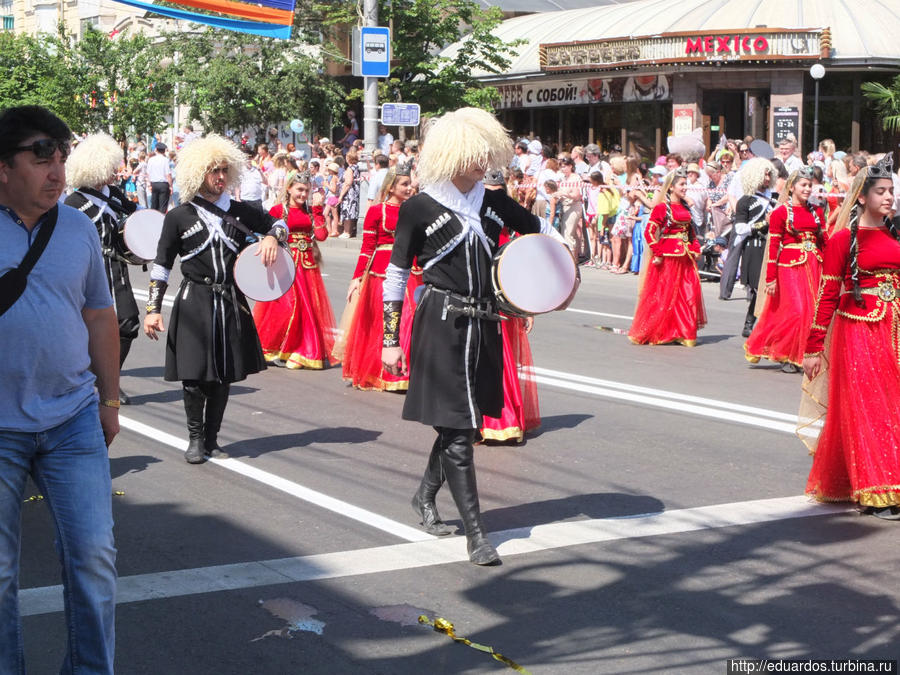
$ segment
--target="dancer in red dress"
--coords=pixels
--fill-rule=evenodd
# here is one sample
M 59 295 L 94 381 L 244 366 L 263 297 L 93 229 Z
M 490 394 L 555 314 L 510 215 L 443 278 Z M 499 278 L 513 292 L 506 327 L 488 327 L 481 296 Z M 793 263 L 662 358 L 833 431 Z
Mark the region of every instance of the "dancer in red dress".
M 803 365 L 810 382 L 804 382 L 805 404 L 815 404 L 817 411 L 801 407 L 799 433 L 815 455 L 805 492 L 821 501 L 854 501 L 866 513 L 893 520 L 900 519 L 900 324 L 900 229 L 897 221 L 889 221 L 893 200 L 890 162 L 883 162 L 861 170 L 855 179 L 825 253 L 822 290 Z
M 296 279 L 290 290 L 276 301 L 255 303 L 253 313 L 266 361 L 273 365 L 290 369 L 323 369 L 326 361 L 336 363 L 333 353 L 336 326 L 333 311 L 324 286 L 319 268 L 320 256 L 316 240 L 321 241 L 328 237 L 321 206 L 309 208 L 306 202 L 309 192 L 309 173 L 292 171 L 285 178 L 283 203 L 274 205 L 269 213 L 277 218 L 285 217 L 289 230 L 288 244 L 296 267 Z
M 784 372 L 799 372 L 810 329 L 814 316 L 821 274 L 822 254 L 825 242 L 824 227 L 825 219 L 821 208 L 811 208 L 808 201 L 812 188 L 812 167 L 804 167 L 791 175 L 783 191 L 787 200 L 771 212 L 769 219 L 769 238 L 765 282 L 766 299 L 758 322 L 744 346 L 746 360 L 756 364 L 762 357 L 782 364 Z
M 364 224 L 362 247 L 353 279 L 348 290 L 348 304 L 355 293 L 359 293 L 353 318 L 348 331 L 343 359 L 343 378 L 359 389 L 390 391 L 407 391 L 409 375 L 388 373 L 384 368 L 381 358 L 383 339 L 383 311 L 382 290 L 385 272 L 390 260 L 400 205 L 413 194 L 409 169 L 403 166 L 389 170 L 386 174 L 378 201 L 368 209 Z M 403 314 L 401 320 L 401 346 L 408 358 L 413 317 L 416 305 L 414 297 L 415 288 L 422 285 L 421 269 L 413 269 L 407 283 Z
M 696 343 L 697 331 L 707 323 L 696 259 L 700 254 L 700 249 L 685 200 L 687 175 L 685 169 L 678 169 L 667 176 L 657 198 L 659 202 L 653 207 L 644 235 L 653 256 L 647 266 L 634 317 L 628 336 L 634 344 L 662 344 L 676 342 L 692 348 Z
M 501 324 L 503 357 L 503 407 L 499 417 L 483 416 L 483 425 L 480 430 L 483 441 L 522 443 L 526 432 L 540 426 L 539 404 L 536 383 L 532 372 L 533 360 L 527 335 L 531 332 L 534 321 L 533 317 L 526 318 L 510 316 Z M 496 170 L 486 172 L 484 183 L 486 189 L 502 189 L 504 184 L 503 173 Z M 503 229 L 497 242 L 501 247 L 512 238 L 508 229 Z
M 533 326 L 533 318 L 509 317 L 501 323 L 503 350 L 503 384 L 504 400 L 500 418 L 483 415 L 483 425 L 480 431 L 483 440 L 499 442 L 523 442 L 526 431 L 540 427 L 540 417 L 536 383 L 532 371 L 533 361 L 527 335 Z

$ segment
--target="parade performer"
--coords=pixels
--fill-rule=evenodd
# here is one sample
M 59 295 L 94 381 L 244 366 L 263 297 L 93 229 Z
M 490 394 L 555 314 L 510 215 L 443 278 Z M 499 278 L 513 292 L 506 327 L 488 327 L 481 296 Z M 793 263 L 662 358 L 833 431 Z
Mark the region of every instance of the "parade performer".
M 387 391 L 406 391 L 409 377 L 403 374 L 395 375 L 386 371 L 381 360 L 383 337 L 383 313 L 382 290 L 386 270 L 391 258 L 400 207 L 413 193 L 409 165 L 401 165 L 387 170 L 377 202 L 368 209 L 364 223 L 362 247 L 348 292 L 348 302 L 354 302 L 353 295 L 358 293 L 352 322 L 349 327 L 343 359 L 343 378 L 357 388 Z M 422 271 L 414 266 L 406 287 L 400 330 L 400 342 L 407 360 L 409 355 L 412 320 L 416 305 L 414 297 L 415 289 L 422 284 Z
M 143 331 L 154 341 L 165 328 L 161 313 L 163 299 L 176 256 L 180 256 L 183 279 L 175 298 L 166 345 L 165 380 L 182 382 L 189 440 L 185 460 L 190 463 L 201 463 L 208 457 L 227 457 L 216 441 L 232 384 L 266 368 L 255 326 L 246 299 L 234 283 L 233 266 L 238 253 L 248 245 L 248 236 L 262 236 L 257 253 L 264 265 L 272 265 L 276 259 L 278 242 L 287 239 L 287 225 L 248 205 L 232 200 L 228 191 L 239 184 L 244 163 L 243 155 L 232 142 L 218 135 L 211 134 L 190 143 L 179 153 L 176 177 L 183 204 L 167 212 L 151 277 Z
M 744 346 L 746 360 L 756 364 L 762 357 L 782 364 L 784 372 L 799 372 L 810 329 L 814 316 L 821 274 L 822 254 L 825 243 L 824 227 L 825 219 L 822 209 L 811 206 L 808 201 L 812 188 L 812 167 L 804 167 L 791 175 L 779 200 L 779 205 L 770 213 L 765 283 L 766 298 L 757 324 Z
M 497 564 L 500 558 L 487 538 L 481 516 L 474 464 L 474 437 L 483 422 L 483 415 L 499 416 L 503 406 L 502 347 L 490 282 L 492 258 L 503 226 L 522 233 L 543 232 L 562 240 L 549 223 L 531 214 L 501 190 L 486 191 L 482 180 L 488 167 L 507 166 L 512 156 L 512 144 L 506 131 L 490 113 L 479 109 L 464 108 L 433 119 L 428 125 L 417 168 L 423 191 L 405 202 L 400 210 L 394 247 L 384 283 L 384 345 L 382 359 L 389 373 L 411 375 L 402 417 L 435 427 L 438 433 L 421 484 L 411 503 L 427 532 L 440 535 L 451 533 L 436 511 L 435 496 L 445 478 L 464 524 L 470 562 L 481 565 Z M 424 268 L 425 288 L 416 311 L 408 366 L 398 338 L 408 276 L 415 258 Z
M 480 434 L 483 441 L 522 443 L 525 433 L 540 426 L 539 404 L 536 383 L 532 374 L 533 361 L 527 335 L 531 332 L 534 322 L 533 317 L 507 316 L 501 323 L 503 359 L 503 407 L 499 417 L 484 416 Z M 502 189 L 504 184 L 503 173 L 497 170 L 489 170 L 484 180 L 486 190 Z M 498 244 L 502 247 L 512 238 L 508 229 L 503 229 Z
M 770 161 L 762 158 L 753 158 L 746 163 L 739 174 L 743 193 L 736 205 L 734 231 L 735 240 L 728 256 L 738 256 L 740 264 L 740 280 L 746 288 L 749 304 L 742 333 L 742 337 L 749 338 L 756 322 L 758 289 L 766 254 L 766 236 L 769 230 L 768 218 L 776 203 L 772 190 L 778 176 L 776 168 Z M 726 273 L 738 267 L 726 268 Z
M 140 315 L 133 293 L 126 260 L 123 256 L 126 250 L 122 236 L 122 227 L 125 218 L 136 210 L 136 206 L 117 185 L 117 174 L 123 161 L 122 149 L 112 137 L 102 132 L 85 137 L 70 154 L 66 163 L 66 176 L 68 185 L 75 190 L 65 199 L 65 204 L 85 213 L 94 223 L 98 232 L 104 257 L 104 266 L 118 320 L 120 348 L 120 369 L 130 350 L 132 342 L 138 335 L 140 324 Z M 128 396 L 120 388 L 119 400 L 122 405 L 130 402 Z
M 316 242 L 325 240 L 328 236 L 321 205 L 309 207 L 307 203 L 310 187 L 310 177 L 307 172 L 293 171 L 286 174 L 281 203 L 273 206 L 268 213 L 275 219 L 285 219 L 289 230 L 288 243 L 296 268 L 296 278 L 289 291 L 276 301 L 255 303 L 253 314 L 266 361 L 273 365 L 290 369 L 323 369 L 326 361 L 334 364 L 336 360 L 333 354 L 336 324 L 332 308 L 323 283 L 320 268 L 321 255 Z
M 862 511 L 885 519 L 900 520 L 900 371 L 900 223 L 889 219 L 893 201 L 890 154 L 880 164 L 862 169 L 853 182 L 837 221 L 837 229 L 826 245 L 822 283 L 815 320 L 807 342 L 803 368 L 810 381 L 804 383 L 804 404 L 801 408 L 798 432 L 815 456 L 805 492 L 820 501 L 855 501 Z
M 696 343 L 697 331 L 707 323 L 696 260 L 700 253 L 700 248 L 691 220 L 691 214 L 685 204 L 687 173 L 683 167 L 668 174 L 658 195 L 645 230 L 645 239 L 650 250 L 650 262 L 646 267 L 633 322 L 628 334 L 629 339 L 636 344 L 662 344 L 676 342 L 692 348 Z

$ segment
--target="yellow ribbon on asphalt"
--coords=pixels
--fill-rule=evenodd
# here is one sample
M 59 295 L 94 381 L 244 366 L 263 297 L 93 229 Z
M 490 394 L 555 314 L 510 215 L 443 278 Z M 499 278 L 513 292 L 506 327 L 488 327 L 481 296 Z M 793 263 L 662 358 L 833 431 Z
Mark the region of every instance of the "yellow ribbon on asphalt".
M 492 647 L 475 643 L 464 637 L 456 636 L 454 629 L 454 625 L 449 621 L 443 618 L 438 617 L 433 621 L 429 619 L 426 615 L 420 615 L 418 618 L 419 623 L 431 626 L 435 632 L 443 633 L 455 641 L 475 649 L 488 653 L 496 660 L 502 663 L 516 671 L 527 675 L 531 675 L 530 671 L 519 665 L 510 659 L 495 651 Z

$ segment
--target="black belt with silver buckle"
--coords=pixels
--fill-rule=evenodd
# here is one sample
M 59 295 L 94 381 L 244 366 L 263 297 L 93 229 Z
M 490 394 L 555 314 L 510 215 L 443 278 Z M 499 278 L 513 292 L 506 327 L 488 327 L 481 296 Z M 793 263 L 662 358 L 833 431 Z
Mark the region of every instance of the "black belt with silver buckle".
M 435 287 L 429 284 L 426 291 L 439 293 L 444 296 L 443 307 L 441 319 L 446 320 L 448 314 L 459 314 L 467 317 L 499 322 L 507 319 L 495 312 L 493 301 L 489 298 L 485 299 L 462 295 L 448 290 Z

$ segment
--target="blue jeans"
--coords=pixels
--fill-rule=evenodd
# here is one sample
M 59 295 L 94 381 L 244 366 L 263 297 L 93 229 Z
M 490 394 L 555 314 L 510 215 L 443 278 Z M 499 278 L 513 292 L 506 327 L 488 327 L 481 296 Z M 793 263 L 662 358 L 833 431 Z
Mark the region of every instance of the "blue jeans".
M 23 640 L 18 600 L 18 576 L 20 555 L 21 517 L 27 476 L 32 476 L 51 511 L 56 529 L 56 547 L 62 567 L 68 642 L 62 673 L 113 673 L 116 575 L 108 452 L 99 420 L 97 404 L 92 404 L 61 425 L 40 433 L 0 430 L 0 675 L 25 673 Z

